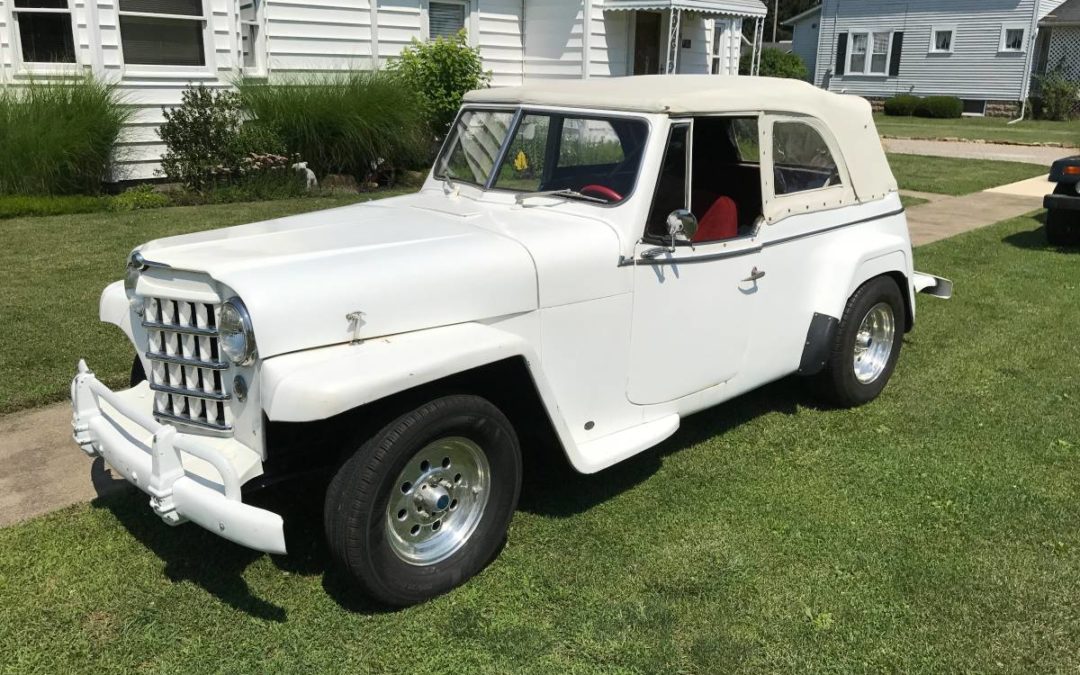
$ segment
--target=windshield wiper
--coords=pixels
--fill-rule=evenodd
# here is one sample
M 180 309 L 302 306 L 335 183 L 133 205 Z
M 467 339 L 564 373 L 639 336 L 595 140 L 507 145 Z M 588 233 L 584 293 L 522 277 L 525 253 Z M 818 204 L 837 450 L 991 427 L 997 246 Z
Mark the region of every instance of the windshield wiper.
M 602 198 L 593 197 L 571 189 L 554 190 L 535 192 L 521 192 L 516 195 L 515 200 L 519 205 L 523 204 L 527 199 L 538 197 L 558 197 L 568 199 L 575 199 L 603 204 L 608 204 L 609 202 Z

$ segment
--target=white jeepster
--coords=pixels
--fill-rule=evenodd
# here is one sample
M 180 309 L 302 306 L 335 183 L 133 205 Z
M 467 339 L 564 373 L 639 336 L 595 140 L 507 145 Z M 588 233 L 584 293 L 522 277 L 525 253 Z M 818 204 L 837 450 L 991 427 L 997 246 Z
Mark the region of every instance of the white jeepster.
M 74 440 L 151 496 L 150 506 L 168 524 L 191 521 L 241 545 L 281 555 L 287 551 L 281 516 L 245 503 L 242 488 L 265 487 L 300 470 L 328 469 L 323 526 L 333 558 L 365 592 L 386 603 L 404 606 L 445 591 L 477 574 L 499 551 L 518 499 L 526 453 L 594 473 L 658 444 L 676 431 L 682 418 L 789 375 L 814 377 L 835 404 L 854 407 L 877 397 L 894 371 L 904 334 L 914 326 L 916 292 L 950 296 L 949 281 L 915 272 L 904 211 L 866 101 L 786 80 L 705 76 L 665 76 L 538 83 L 470 93 L 429 177 L 419 194 L 146 243 L 131 253 L 125 280 L 106 288 L 99 316 L 123 329 L 137 350 L 130 390 L 110 392 L 82 362 L 72 385 Z

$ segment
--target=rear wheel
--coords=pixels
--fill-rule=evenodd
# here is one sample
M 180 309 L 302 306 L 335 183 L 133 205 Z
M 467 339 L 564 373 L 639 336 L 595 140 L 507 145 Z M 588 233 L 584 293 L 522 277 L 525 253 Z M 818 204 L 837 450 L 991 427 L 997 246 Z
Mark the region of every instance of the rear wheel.
M 897 284 L 890 277 L 878 277 L 863 284 L 850 298 L 845 309 L 826 368 L 819 377 L 825 394 L 836 404 L 845 407 L 854 407 L 874 400 L 885 387 L 893 372 L 900 353 L 905 325 L 904 302 Z
M 324 522 L 327 540 L 335 562 L 369 595 L 385 603 L 398 606 L 416 604 L 447 591 L 476 575 L 496 556 L 503 542 L 521 490 L 522 464 L 517 437 L 508 419 L 489 401 L 469 394 L 439 398 L 399 417 L 362 444 L 334 476 L 326 496 Z

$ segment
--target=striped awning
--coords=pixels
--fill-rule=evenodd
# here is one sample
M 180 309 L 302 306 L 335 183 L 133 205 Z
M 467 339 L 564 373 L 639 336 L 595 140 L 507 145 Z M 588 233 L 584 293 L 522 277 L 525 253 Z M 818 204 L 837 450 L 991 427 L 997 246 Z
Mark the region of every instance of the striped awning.
M 759 0 L 602 0 L 602 6 L 605 11 L 651 11 L 676 9 L 701 13 L 719 14 L 742 17 L 764 17 L 767 12 L 766 6 Z

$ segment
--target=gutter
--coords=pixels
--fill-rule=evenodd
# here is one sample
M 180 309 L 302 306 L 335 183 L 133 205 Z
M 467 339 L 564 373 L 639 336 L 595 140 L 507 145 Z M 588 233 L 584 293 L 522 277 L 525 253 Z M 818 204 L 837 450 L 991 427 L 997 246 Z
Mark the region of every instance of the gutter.
M 1031 22 L 1027 36 L 1028 40 L 1028 47 L 1025 62 L 1025 67 L 1023 75 L 1020 96 L 1022 107 L 1018 118 L 1010 121 L 1006 124 L 1011 125 L 1021 121 L 1026 117 L 1026 109 L 1031 79 L 1031 73 L 1037 39 L 1039 12 L 1041 4 L 1040 0 L 1033 0 L 1033 9 Z

